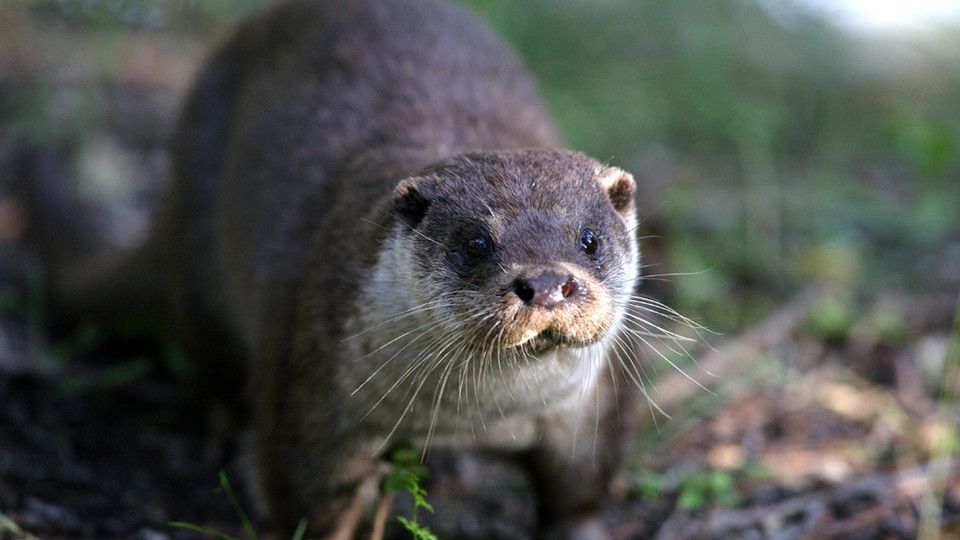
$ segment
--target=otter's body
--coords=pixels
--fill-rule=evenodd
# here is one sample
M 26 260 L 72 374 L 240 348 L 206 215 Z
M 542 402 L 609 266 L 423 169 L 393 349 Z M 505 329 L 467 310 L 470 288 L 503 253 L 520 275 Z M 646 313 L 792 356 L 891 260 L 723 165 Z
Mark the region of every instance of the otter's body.
M 630 395 L 627 383 L 611 389 L 613 355 L 631 354 L 621 331 L 638 272 L 632 176 L 583 155 L 558 149 L 561 143 L 531 81 L 514 55 L 462 8 L 430 0 L 294 0 L 245 21 L 207 64 L 188 98 L 174 142 L 175 187 L 151 241 L 132 260 L 150 260 L 163 277 L 161 301 L 198 364 L 225 378 L 249 365 L 258 484 L 271 514 L 285 531 L 306 517 L 315 533 L 330 533 L 364 479 L 391 444 L 408 441 L 421 447 L 454 446 L 510 452 L 525 457 L 539 495 L 542 529 L 564 534 L 596 532 L 598 502 L 619 459 L 626 410 L 617 411 L 617 400 Z

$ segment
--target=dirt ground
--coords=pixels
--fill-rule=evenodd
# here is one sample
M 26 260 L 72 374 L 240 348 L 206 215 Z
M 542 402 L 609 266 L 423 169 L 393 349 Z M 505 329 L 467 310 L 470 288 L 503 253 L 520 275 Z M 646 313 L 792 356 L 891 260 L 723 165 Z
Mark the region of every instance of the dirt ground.
M 811 301 L 797 301 L 752 330 L 701 356 L 701 364 L 690 375 L 723 374 L 711 395 L 678 375 L 667 375 L 659 384 L 658 405 L 675 411 L 687 400 L 707 400 L 698 413 L 659 422 L 641 435 L 630 463 L 614 482 L 605 515 L 615 538 L 915 538 L 923 520 L 932 518 L 946 537 L 960 533 L 960 471 L 949 453 L 949 427 L 936 419 L 936 407 L 911 359 L 943 352 L 954 306 L 949 298 L 929 298 L 915 324 L 916 338 L 895 347 L 882 346 L 860 351 L 824 344 L 804 333 L 801 323 Z M 240 536 L 240 521 L 224 493 L 216 491 L 218 470 L 225 469 L 230 478 L 243 478 L 237 443 L 223 456 L 211 451 L 200 417 L 169 376 L 157 370 L 145 371 L 127 381 L 109 381 L 112 360 L 124 357 L 123 347 L 93 351 L 63 367 L 39 368 L 9 336 L 29 334 L 14 317 L 3 320 L 4 347 L 0 372 L 0 509 L 8 525 L 0 524 L 5 538 L 189 538 L 197 534 L 170 528 L 169 521 L 186 521 Z M 432 473 L 424 485 L 437 512 L 424 520 L 441 538 L 532 538 L 535 507 L 519 468 L 476 456 L 434 455 L 427 464 Z M 406 514 L 411 504 L 400 495 L 394 513 Z M 246 508 L 253 507 L 241 481 L 235 485 Z M 886 385 L 871 379 L 883 374 L 892 378 Z M 394 521 L 390 537 L 404 537 Z

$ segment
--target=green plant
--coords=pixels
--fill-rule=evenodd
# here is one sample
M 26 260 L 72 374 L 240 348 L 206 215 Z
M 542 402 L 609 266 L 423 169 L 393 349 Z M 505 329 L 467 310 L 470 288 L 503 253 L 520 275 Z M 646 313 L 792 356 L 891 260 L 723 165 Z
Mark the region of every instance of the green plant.
M 219 473 L 219 480 L 220 486 L 218 490 L 226 494 L 242 524 L 246 540 L 258 540 L 258 536 L 254 527 L 246 512 L 240 504 L 225 472 L 222 469 Z M 187 522 L 169 522 L 168 526 L 187 530 L 223 540 L 240 540 L 240 538 L 206 527 Z M 291 540 L 302 540 L 306 532 L 307 520 L 301 519 L 293 535 Z
M 737 504 L 739 497 L 732 473 L 727 471 L 693 471 L 686 475 L 680 482 L 677 503 L 678 507 L 685 510 L 691 510 L 698 509 L 710 504 L 729 507 Z
M 740 490 L 763 484 L 772 479 L 771 472 L 759 461 L 748 459 L 734 468 L 728 469 L 714 469 L 704 465 L 698 465 L 680 471 L 676 474 L 668 473 L 660 473 L 653 470 L 631 467 L 629 486 L 631 496 L 646 498 L 657 498 L 675 495 L 677 508 L 688 510 L 695 510 L 709 505 L 728 506 L 736 506 L 740 501 Z
M 661 476 L 651 471 L 642 471 L 633 476 L 630 486 L 632 492 L 644 498 L 655 498 L 659 496 L 663 493 L 663 480 Z
M 438 540 L 436 535 L 418 522 L 418 511 L 422 509 L 434 513 L 432 505 L 426 501 L 427 492 L 420 484 L 421 480 L 426 476 L 427 470 L 417 459 L 418 453 L 411 447 L 405 446 L 394 450 L 391 457 L 394 468 L 386 478 L 384 484 L 385 489 L 389 491 L 407 491 L 413 497 L 414 507 L 410 518 L 399 516 L 398 520 L 411 534 L 415 540 Z
M 852 308 L 846 303 L 836 298 L 831 297 L 820 302 L 810 310 L 807 323 L 809 330 L 817 336 L 831 343 L 843 343 L 847 338 L 854 321 L 854 314 Z

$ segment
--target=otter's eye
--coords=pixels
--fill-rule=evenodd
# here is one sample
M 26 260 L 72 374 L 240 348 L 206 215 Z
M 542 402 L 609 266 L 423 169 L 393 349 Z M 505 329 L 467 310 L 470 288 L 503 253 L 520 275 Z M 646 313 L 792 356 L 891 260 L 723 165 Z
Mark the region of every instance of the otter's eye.
M 467 241 L 465 248 L 466 254 L 473 258 L 478 258 L 482 256 L 487 252 L 489 244 L 486 238 L 482 236 L 478 236 Z
M 589 255 L 595 254 L 598 248 L 599 242 L 592 230 L 588 229 L 581 230 L 580 239 L 580 246 L 583 251 Z

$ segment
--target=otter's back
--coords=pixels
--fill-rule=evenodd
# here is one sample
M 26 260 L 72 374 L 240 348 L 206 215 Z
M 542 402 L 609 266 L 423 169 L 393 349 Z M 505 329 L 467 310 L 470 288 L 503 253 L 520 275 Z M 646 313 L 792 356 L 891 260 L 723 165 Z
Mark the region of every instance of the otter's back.
M 250 330 L 264 308 L 263 298 L 287 291 L 296 284 L 313 231 L 321 229 L 334 205 L 340 214 L 359 216 L 349 206 L 368 210 L 371 196 L 386 196 L 402 174 L 466 150 L 558 145 L 558 139 L 532 83 L 515 55 L 463 8 L 432 0 L 355 0 L 350 2 L 301 0 L 282 4 L 246 22 L 215 56 L 189 99 L 178 137 L 178 190 L 184 212 L 178 219 L 197 266 L 187 271 L 211 286 L 202 289 L 208 303 L 220 304 L 225 295 Z M 223 281 L 229 285 L 218 293 L 214 284 Z

